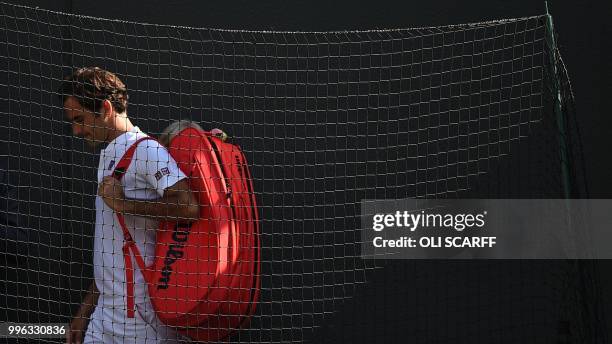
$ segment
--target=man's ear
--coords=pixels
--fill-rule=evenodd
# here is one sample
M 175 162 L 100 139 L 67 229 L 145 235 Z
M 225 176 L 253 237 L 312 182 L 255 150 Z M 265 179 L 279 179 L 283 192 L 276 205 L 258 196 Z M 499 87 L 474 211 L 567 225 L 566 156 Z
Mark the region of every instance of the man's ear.
M 101 115 L 106 118 L 106 117 L 111 116 L 114 114 L 114 109 L 111 102 L 109 100 L 105 100 L 102 102 L 101 111 Z

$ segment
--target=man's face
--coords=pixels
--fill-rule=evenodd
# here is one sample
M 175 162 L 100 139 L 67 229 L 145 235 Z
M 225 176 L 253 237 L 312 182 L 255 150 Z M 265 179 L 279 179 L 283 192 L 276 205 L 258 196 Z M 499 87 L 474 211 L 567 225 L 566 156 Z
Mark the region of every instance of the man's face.
M 64 109 L 67 120 L 71 123 L 73 135 L 84 138 L 88 145 L 94 148 L 106 140 L 108 130 L 104 119 L 106 115 L 102 114 L 95 116 L 94 112 L 82 106 L 75 97 L 69 96 L 64 103 Z

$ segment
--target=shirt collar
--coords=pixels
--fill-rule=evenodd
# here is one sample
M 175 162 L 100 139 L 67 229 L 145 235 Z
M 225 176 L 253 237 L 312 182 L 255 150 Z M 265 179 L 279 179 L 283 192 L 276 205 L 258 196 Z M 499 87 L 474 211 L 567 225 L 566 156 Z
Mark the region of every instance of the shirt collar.
M 127 149 L 128 142 L 135 140 L 138 134 L 143 133 L 138 126 L 134 126 L 131 130 L 124 133 L 118 136 L 112 141 L 102 150 L 102 154 L 107 156 L 112 155 L 116 152 L 118 148 L 123 148 Z

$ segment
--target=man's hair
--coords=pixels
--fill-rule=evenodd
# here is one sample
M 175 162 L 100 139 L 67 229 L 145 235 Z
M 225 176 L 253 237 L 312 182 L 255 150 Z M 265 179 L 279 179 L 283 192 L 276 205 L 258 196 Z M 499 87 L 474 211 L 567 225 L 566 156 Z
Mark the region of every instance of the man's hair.
M 72 96 L 76 98 L 80 105 L 96 113 L 99 111 L 104 100 L 109 100 L 117 113 L 122 113 L 126 111 L 128 98 L 127 89 L 124 83 L 113 73 L 97 67 L 86 67 L 78 69 L 64 79 L 62 83 L 60 95 L 64 103 L 68 97 Z
M 158 140 L 162 145 L 167 147 L 174 137 L 178 134 L 183 130 L 187 128 L 194 128 L 198 130 L 203 131 L 203 129 L 196 123 L 191 121 L 185 120 L 180 120 L 170 124 L 168 127 L 163 130 L 158 139 Z

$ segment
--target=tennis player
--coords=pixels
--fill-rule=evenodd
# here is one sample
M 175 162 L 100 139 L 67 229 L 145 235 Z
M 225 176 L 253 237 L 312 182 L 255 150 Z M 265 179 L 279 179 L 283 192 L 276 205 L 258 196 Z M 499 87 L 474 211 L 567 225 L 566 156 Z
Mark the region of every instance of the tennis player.
M 161 324 L 155 315 L 149 300 L 146 283 L 138 268 L 134 272 L 135 317 L 128 317 L 125 266 L 122 248 L 124 244 L 123 233 L 115 213 L 123 213 L 127 226 L 147 265 L 151 264 L 154 258 L 155 232 L 160 220 L 192 222 L 199 217 L 198 200 L 190 190 L 185 176 L 163 146 L 153 140 L 144 140 L 138 144 L 132 161 L 121 182 L 110 176 L 115 166 L 129 147 L 139 139 L 148 136 L 137 127 L 133 125 L 127 116 L 128 95 L 124 83 L 113 73 L 96 67 L 80 68 L 65 79 L 62 86 L 62 100 L 66 118 L 71 122 L 73 134 L 84 139 L 92 147 L 104 146 L 100 153 L 97 179 L 99 186 L 95 204 L 96 214 L 93 259 L 94 280 L 71 324 L 67 336 L 67 343 L 177 343 L 183 338 L 171 328 Z

